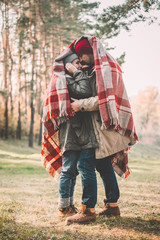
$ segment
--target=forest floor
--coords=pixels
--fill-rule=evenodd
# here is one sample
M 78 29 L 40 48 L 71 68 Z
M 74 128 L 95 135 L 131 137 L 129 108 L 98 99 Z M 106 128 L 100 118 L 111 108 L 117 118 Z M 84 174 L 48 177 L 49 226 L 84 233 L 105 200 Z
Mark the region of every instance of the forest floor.
M 28 147 L 25 141 L 19 141 L 15 140 L 5 141 L 0 140 L 0 240 L 58 240 L 100 240 L 104 239 L 123 240 L 133 239 L 142 240 L 156 240 L 160 239 L 160 187 L 159 183 L 160 177 L 160 148 L 158 148 L 140 143 L 133 147 L 129 155 L 129 162 L 132 173 L 125 181 L 118 177 L 118 179 L 121 195 L 119 202 L 121 213 L 121 217 L 116 218 L 98 217 L 95 223 L 80 225 L 76 224 L 66 225 L 64 220 L 57 217 L 58 187 L 58 180 L 52 179 L 41 165 L 40 156 L 40 147 L 37 146 L 32 149 Z M 104 191 L 101 179 L 97 173 L 98 183 L 98 202 L 96 206 L 97 214 L 103 206 Z M 80 178 L 78 175 L 75 193 L 75 205 L 79 207 L 81 200 L 81 183 Z

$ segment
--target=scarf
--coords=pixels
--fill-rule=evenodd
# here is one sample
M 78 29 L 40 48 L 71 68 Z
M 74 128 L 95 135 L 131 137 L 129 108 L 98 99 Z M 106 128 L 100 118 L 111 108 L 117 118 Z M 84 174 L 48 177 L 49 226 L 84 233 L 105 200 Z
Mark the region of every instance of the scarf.
M 48 171 L 51 176 L 54 176 L 56 171 L 60 173 L 62 164 L 62 154 L 60 150 L 58 135 L 58 128 L 59 124 L 67 120 L 69 117 L 75 115 L 71 108 L 70 100 L 66 80 L 64 65 L 62 60 L 67 56 L 74 52 L 74 48 L 77 42 L 83 38 L 87 38 L 92 48 L 95 62 L 96 80 L 98 90 L 99 108 L 102 124 L 102 129 L 106 129 L 110 126 L 114 127 L 115 131 L 117 131 L 121 134 L 130 137 L 132 145 L 138 140 L 134 125 L 132 112 L 126 90 L 123 81 L 121 68 L 115 60 L 104 48 L 101 42 L 95 37 L 87 36 L 84 36 L 72 42 L 62 54 L 56 58 L 53 68 L 52 76 L 44 103 L 43 110 L 43 120 L 42 148 L 41 152 L 43 165 Z M 128 149 L 126 149 L 115 155 L 112 161 L 114 169 L 119 175 L 126 178 L 130 173 L 128 166 Z

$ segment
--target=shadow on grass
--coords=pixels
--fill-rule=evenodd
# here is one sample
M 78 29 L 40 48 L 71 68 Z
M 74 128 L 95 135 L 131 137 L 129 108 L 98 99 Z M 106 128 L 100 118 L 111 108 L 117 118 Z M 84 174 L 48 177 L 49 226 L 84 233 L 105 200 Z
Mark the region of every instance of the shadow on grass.
M 4 218 L 0 217 L 0 239 L 5 240 L 46 240 L 50 239 L 53 240 L 57 240 L 57 239 L 54 232 L 50 233 L 48 228 L 40 227 L 42 228 L 37 228 L 27 223 L 19 224 L 21 223 L 16 223 L 13 217 L 9 218 Z
M 138 232 L 152 234 L 156 234 L 154 235 L 160 236 L 160 219 L 155 219 L 150 217 L 149 219 L 143 219 L 139 217 L 135 218 L 129 217 L 119 217 L 117 218 L 113 217 L 109 218 L 105 217 L 97 217 L 97 224 L 107 224 L 105 225 L 109 228 L 108 229 L 116 228 L 115 227 L 122 229 L 130 229 L 134 230 Z
M 56 226 L 50 227 L 36 227 L 30 224 L 26 223 L 17 223 L 13 217 L 8 215 L 6 216 L 0 217 L 0 239 L 5 240 L 62 240 L 72 240 L 76 239 L 81 240 L 102 240 L 106 239 L 106 237 L 100 235 L 94 234 L 94 231 L 90 232 L 79 231 L 77 225 L 77 230 L 73 233 L 69 226 L 67 230 L 59 229 L 57 234 Z M 143 233 L 152 234 L 159 236 L 158 228 L 160 222 L 157 220 L 146 220 L 139 218 L 131 218 L 127 217 L 121 218 L 111 218 L 97 217 L 96 223 L 92 223 L 87 225 L 93 230 L 95 225 L 102 225 L 104 229 L 106 226 L 108 230 L 109 229 L 115 228 L 124 229 L 128 229 L 126 230 L 132 229 L 139 232 Z M 130 239 L 129 236 L 125 238 L 125 237 L 118 236 L 118 232 L 116 237 L 115 235 L 109 236 L 108 235 L 107 240 L 121 240 Z M 138 239 L 137 237 L 133 239 Z
M 30 224 L 26 223 L 18 223 L 13 219 L 15 218 L 9 219 L 10 218 L 5 219 L 0 217 L 0 240 L 76 240 L 106 240 L 106 237 L 97 235 L 92 230 L 92 233 L 88 233 L 87 231 L 83 232 L 78 230 L 77 226 L 77 230 L 73 233 L 69 226 L 67 230 L 63 230 L 63 227 L 57 231 L 55 225 L 55 229 L 54 227 L 36 227 Z M 107 237 L 107 240 L 126 240 L 128 239 L 115 236 L 110 236 L 112 237 Z M 91 223 L 93 224 L 87 224 L 89 227 L 94 228 L 95 224 L 96 223 Z

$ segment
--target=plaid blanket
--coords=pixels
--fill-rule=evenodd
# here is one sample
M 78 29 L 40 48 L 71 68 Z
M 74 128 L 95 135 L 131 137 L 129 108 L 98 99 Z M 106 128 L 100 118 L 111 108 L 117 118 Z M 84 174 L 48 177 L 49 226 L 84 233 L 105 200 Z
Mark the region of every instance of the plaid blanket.
M 60 150 L 59 142 L 58 131 L 59 124 L 65 121 L 72 115 L 75 115 L 71 108 L 70 99 L 68 91 L 66 79 L 65 74 L 64 65 L 62 61 L 58 62 L 55 61 L 53 68 L 52 78 L 51 79 L 47 93 L 46 100 L 45 98 L 43 109 L 42 126 L 42 132 L 41 159 L 43 164 L 51 176 L 54 176 L 56 171 L 60 173 L 62 164 L 62 154 Z
M 96 79 L 98 89 L 99 107 L 102 123 L 102 128 L 107 128 L 112 125 L 120 134 L 131 137 L 130 138 L 133 145 L 138 139 L 136 134 L 130 105 L 123 81 L 122 76 L 122 72 L 118 64 L 114 59 L 104 48 L 101 42 L 96 37 L 86 36 L 82 36 L 82 37 L 74 41 L 60 56 L 56 58 L 54 63 L 53 72 L 48 91 L 44 104 L 43 111 L 43 130 L 42 149 L 41 151 L 43 164 L 45 168 L 47 168 L 50 175 L 54 176 L 55 171 L 60 172 L 62 163 L 62 155 L 59 147 L 58 132 L 58 125 L 74 114 L 72 111 L 68 92 L 65 74 L 63 62 L 62 60 L 67 56 L 74 52 L 74 46 L 81 38 L 86 37 L 93 49 L 95 63 Z M 127 148 L 126 150 L 116 154 L 113 160 L 113 166 L 115 170 L 120 176 L 127 177 L 129 174 Z

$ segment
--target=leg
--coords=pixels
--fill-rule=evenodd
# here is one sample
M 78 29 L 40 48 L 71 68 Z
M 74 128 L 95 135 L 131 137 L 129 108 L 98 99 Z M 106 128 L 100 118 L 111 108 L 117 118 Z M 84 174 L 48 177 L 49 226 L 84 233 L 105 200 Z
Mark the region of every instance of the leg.
M 109 157 L 102 159 L 96 160 L 96 168 L 98 172 L 99 172 L 104 184 L 106 198 L 104 200 L 104 206 L 103 210 L 98 214 L 100 215 L 114 216 L 118 216 L 120 215 L 120 211 L 117 202 L 119 198 L 119 189 L 115 173 L 112 166 L 111 159 L 112 161 L 112 156 L 109 156 Z
M 102 159 L 96 160 L 96 168 L 98 172 L 99 172 L 104 184 L 105 192 L 106 197 L 105 202 L 113 203 L 118 201 L 119 197 L 119 189 L 115 173 L 113 169 L 112 164 L 111 162 L 112 158 L 110 155 L 109 157 Z
M 76 182 L 76 177 L 78 174 L 77 168 L 75 172 L 75 176 L 72 180 L 71 178 L 71 183 L 70 196 L 70 206 L 73 206 L 74 204 L 74 190 Z
M 67 218 L 66 221 L 68 224 L 75 223 L 83 223 L 87 222 L 94 221 L 96 220 L 96 216 L 94 207 L 95 207 L 97 200 L 97 182 L 95 170 L 95 150 L 93 149 L 85 149 L 87 150 L 82 150 L 79 157 L 77 165 L 78 172 L 80 173 L 82 182 L 82 187 L 83 193 L 82 198 L 81 211 L 78 213 L 72 216 Z
M 82 150 L 78 160 L 77 169 L 81 176 L 82 186 L 83 195 L 82 196 L 82 204 L 86 206 L 86 208 L 94 208 L 96 204 L 97 200 L 97 182 L 95 170 L 95 150 L 93 149 L 84 149 L 86 150 Z
M 65 208 L 69 206 L 70 206 L 71 198 L 73 199 L 74 185 L 75 186 L 77 171 L 77 162 L 79 154 L 79 151 L 68 151 L 64 153 L 62 159 L 62 168 L 60 176 L 59 189 L 59 196 L 60 194 L 59 201 L 59 208 Z

